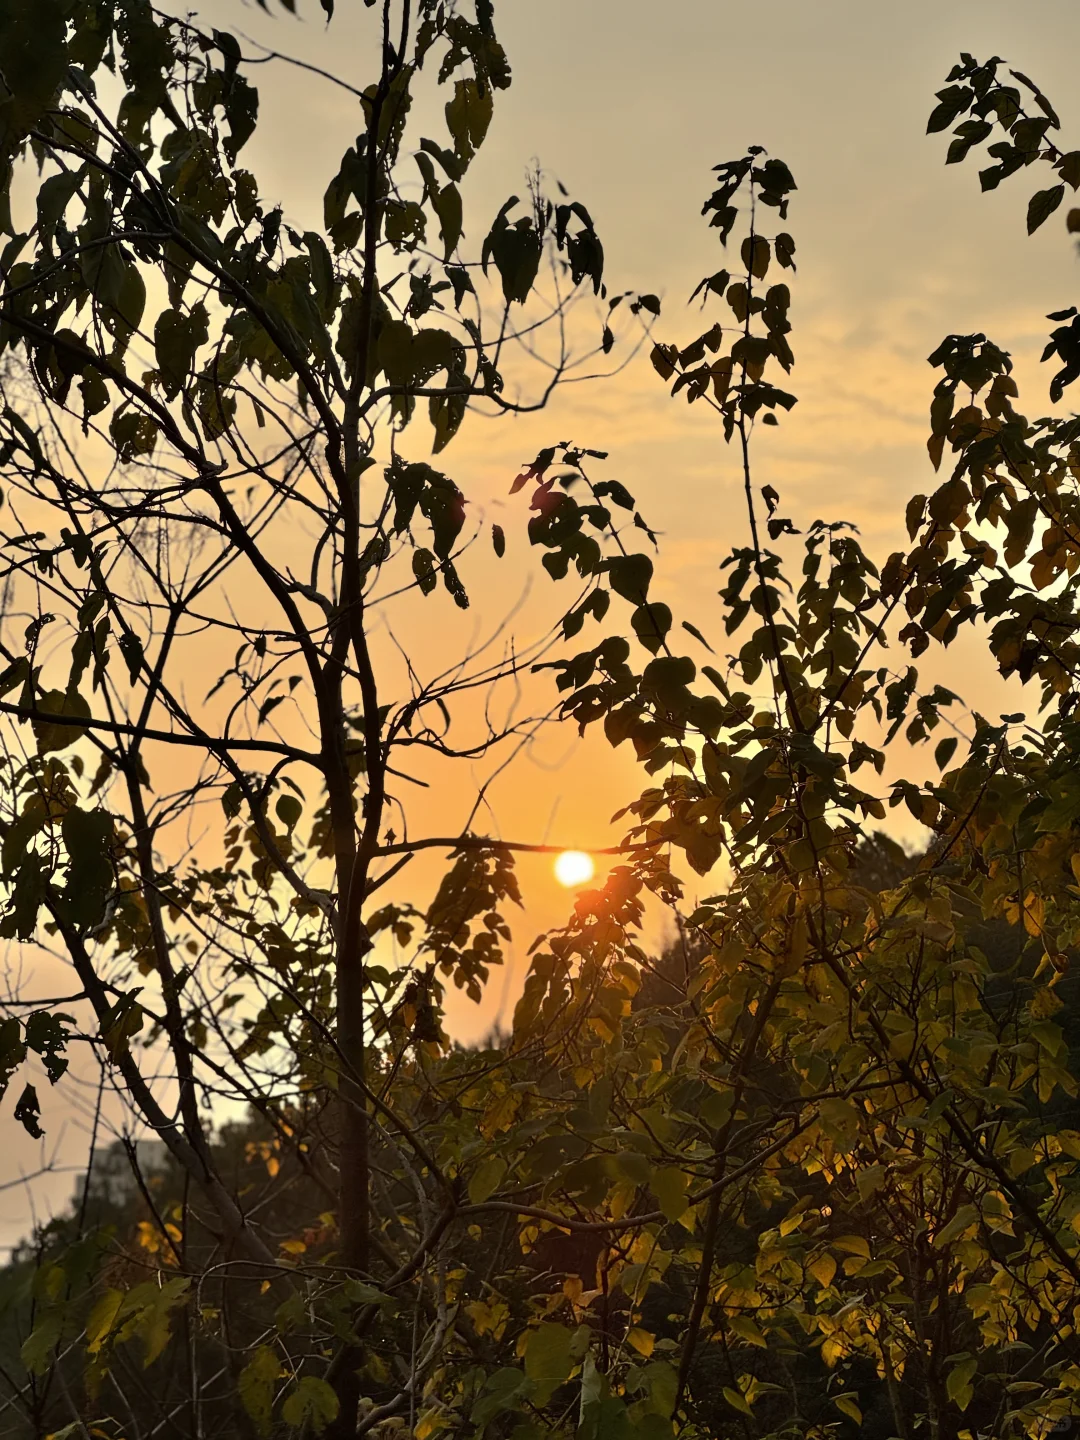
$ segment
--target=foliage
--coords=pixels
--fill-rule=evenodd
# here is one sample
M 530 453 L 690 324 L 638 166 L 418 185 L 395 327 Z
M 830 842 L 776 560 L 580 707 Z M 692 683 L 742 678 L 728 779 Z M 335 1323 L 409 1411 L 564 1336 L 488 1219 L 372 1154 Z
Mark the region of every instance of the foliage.
M 848 525 L 815 521 L 802 531 L 752 475 L 754 435 L 791 411 L 792 173 L 757 147 L 719 167 L 703 212 L 737 261 L 697 287 L 707 327 L 687 344 L 657 340 L 651 362 L 673 393 L 714 410 L 742 474 L 748 534 L 721 563 L 727 659 L 655 595 L 650 528 L 595 450 L 552 444 L 511 485 L 547 574 L 576 588 L 555 640 L 495 663 L 470 653 L 427 682 L 379 640 L 392 605 L 467 607 L 468 497 L 449 476 L 409 454 L 425 407 L 433 452 L 446 451 L 470 408 L 503 413 L 542 401 L 574 365 L 564 320 L 582 295 L 599 305 L 601 355 L 620 315 L 653 324 L 656 298 L 606 295 L 601 241 L 580 202 L 508 201 L 471 263 L 463 258 L 462 182 L 511 75 L 486 0 L 469 9 L 416 0 L 381 7 L 377 82 L 355 92 L 364 127 L 327 186 L 323 229 L 297 233 L 238 161 L 259 117 L 240 42 L 134 0 L 2 0 L 0 34 L 5 159 L 2 462 L 6 485 L 2 820 L 5 938 L 60 949 L 79 987 L 65 1011 L 16 1003 L 0 1034 L 5 1086 L 36 1056 L 57 1084 L 78 1041 L 165 1150 L 164 1168 L 148 1175 L 135 1148 L 126 1198 L 92 1204 L 94 1171 L 73 1214 L 40 1234 L 7 1274 L 3 1367 L 16 1434 L 368 1434 L 623 1437 L 722 1434 L 1036 1435 L 1080 1407 L 1076 1309 L 1080 1276 L 1080 1126 L 1070 964 L 1080 938 L 1074 573 L 1080 560 L 1080 421 L 1023 417 L 1008 355 L 981 335 L 948 337 L 936 352 L 929 456 L 946 477 L 907 507 L 910 548 L 876 567 Z M 507 939 L 515 847 L 476 833 L 424 836 L 401 792 L 417 753 L 448 764 L 517 743 L 519 725 L 461 740 L 467 692 L 512 681 L 525 666 L 552 672 L 563 716 L 633 749 L 648 786 L 624 811 L 628 835 L 604 888 L 580 894 L 568 925 L 538 940 L 510 1036 L 469 1052 L 447 1042 L 440 1012 L 446 979 L 479 998 Z M 930 123 L 958 127 L 950 161 L 1003 129 L 985 185 L 1039 162 L 1061 178 L 1028 209 L 1035 229 L 1080 175 L 1052 143 L 1053 108 L 1023 76 L 1041 119 L 987 66 L 963 57 Z M 957 697 L 891 657 L 949 643 L 976 624 L 1001 670 L 1037 687 L 1042 718 L 950 724 Z M 428 907 L 376 894 L 423 848 L 451 856 Z M 879 786 L 889 743 L 935 744 L 936 779 Z M 549 317 L 556 349 L 537 399 L 513 399 L 512 352 L 533 353 Z M 928 829 L 928 849 L 910 860 L 865 832 L 902 804 Z M 432 74 L 448 91 L 445 141 L 412 138 L 410 104 Z M 650 895 L 679 917 L 679 943 L 651 958 L 640 937 Z M 1075 377 L 1072 310 L 1051 338 L 1056 398 Z M 686 873 L 725 877 L 688 915 L 681 904 Z M 208 1107 L 246 1105 L 248 1119 L 208 1135 Z M 28 1079 L 14 1111 L 34 1134 L 41 1107 Z M 220 680 L 191 704 L 192 660 Z

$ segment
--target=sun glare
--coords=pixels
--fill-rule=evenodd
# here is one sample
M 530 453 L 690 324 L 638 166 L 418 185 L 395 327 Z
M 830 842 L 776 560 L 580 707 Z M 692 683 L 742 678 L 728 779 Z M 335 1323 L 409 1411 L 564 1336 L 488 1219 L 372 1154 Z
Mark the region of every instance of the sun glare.
M 556 878 L 564 887 L 573 888 L 592 880 L 595 872 L 594 862 L 589 854 L 579 851 L 567 851 L 560 854 L 555 861 L 554 869 Z

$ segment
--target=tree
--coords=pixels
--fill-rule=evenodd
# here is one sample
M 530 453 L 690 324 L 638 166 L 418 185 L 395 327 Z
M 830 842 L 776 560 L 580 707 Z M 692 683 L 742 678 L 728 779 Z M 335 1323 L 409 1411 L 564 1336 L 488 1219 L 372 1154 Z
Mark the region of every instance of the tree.
M 116 4 L 14 1 L 0 8 L 4 170 L 3 461 L 8 487 L 3 653 L 5 937 L 28 944 L 47 930 L 73 968 L 89 1018 L 35 1009 L 4 1028 L 5 1075 L 33 1050 L 57 1081 L 72 1027 L 81 1028 L 143 1123 L 161 1137 L 215 1219 L 225 1264 L 277 1273 L 279 1257 L 216 1168 L 203 1106 L 214 1095 L 253 1104 L 332 1194 L 343 1274 L 372 1272 L 371 1124 L 412 1132 L 374 1088 L 370 1044 L 402 1021 L 418 1045 L 438 1045 L 437 991 L 444 975 L 476 996 L 508 933 L 500 907 L 518 897 L 509 850 L 472 835 L 420 836 L 401 795 L 414 754 L 475 760 L 528 734 L 530 722 L 486 726 L 462 741 L 460 705 L 478 685 L 490 691 L 544 651 L 465 654 L 428 681 L 383 641 L 389 593 L 470 602 L 457 566 L 475 534 L 458 484 L 405 447 L 426 409 L 437 455 L 450 444 L 470 405 L 505 414 L 540 404 L 582 359 L 568 348 L 566 317 L 579 297 L 603 292 L 603 250 L 585 207 L 531 193 L 502 207 L 475 263 L 462 256 L 462 183 L 510 74 L 484 0 L 473 11 L 417 0 L 385 5 L 377 16 L 378 78 L 354 89 L 363 130 L 326 186 L 324 227 L 298 234 L 239 159 L 258 122 L 258 94 L 238 40 L 131 0 Z M 380 903 L 377 893 L 417 851 L 432 843 L 453 853 L 455 863 L 427 912 Z M 446 89 L 446 136 L 402 150 L 412 97 L 430 74 Z M 356 1412 L 356 1351 L 345 1351 L 331 1399 L 311 1377 L 291 1413 Z M 392 976 L 369 955 L 384 930 L 405 944 L 417 931 L 416 965 Z M 222 805 L 223 843 L 188 850 L 187 829 Z M 514 358 L 547 345 L 537 395 L 523 397 Z M 208 655 L 223 672 L 203 702 L 185 698 Z M 38 1096 L 27 1083 L 15 1113 L 36 1132 Z M 656 314 L 654 298 L 620 297 L 628 314 Z M 425 1261 L 429 1241 L 403 1263 L 408 1275 Z M 615 339 L 607 323 L 592 352 L 610 351 Z
M 911 548 L 877 567 L 841 522 L 797 526 L 752 472 L 757 435 L 792 410 L 790 170 L 758 148 L 719 166 L 703 213 L 738 258 L 697 287 L 707 326 L 685 345 L 659 340 L 651 362 L 676 395 L 713 408 L 743 476 L 747 537 L 722 562 L 727 659 L 651 594 L 654 561 L 630 538 L 648 527 L 593 451 L 554 444 L 516 479 L 548 574 L 580 584 L 561 639 L 600 623 L 596 644 L 469 672 L 461 684 L 491 684 L 523 663 L 553 670 L 565 717 L 633 747 L 649 786 L 628 808 L 623 861 L 535 951 L 510 1038 L 474 1052 L 450 1046 L 440 1028 L 440 974 L 479 992 L 506 933 L 500 907 L 516 896 L 511 847 L 473 834 L 451 837 L 452 867 L 426 912 L 370 897 L 427 837 L 385 835 L 395 755 L 421 744 L 453 759 L 443 716 L 453 685 L 386 690 L 373 641 L 379 579 L 404 565 L 416 588 L 462 602 L 463 495 L 425 462 L 404 460 L 402 432 L 424 398 L 442 450 L 470 403 L 509 406 L 500 377 L 507 342 L 525 331 L 543 249 L 602 297 L 601 251 L 586 210 L 534 197 L 531 215 L 501 211 L 481 252 L 503 292 L 491 332 L 478 269 L 457 264 L 458 185 L 508 73 L 484 3 L 472 19 L 426 2 L 383 9 L 380 79 L 359 97 L 367 127 L 329 188 L 325 235 L 294 235 L 235 163 L 256 112 L 237 43 L 142 5 L 9 4 L 0 11 L 7 153 L 43 159 L 35 225 L 5 256 L 6 477 L 20 509 L 9 583 L 25 638 L 7 647 L 6 934 L 62 944 L 94 1013 L 85 1038 L 172 1156 L 172 1169 L 109 1228 L 75 1214 L 10 1278 L 20 1351 L 11 1404 L 31 1433 L 299 1433 L 609 1437 L 726 1434 L 1036 1435 L 1077 1408 L 1080 1177 L 1074 1032 L 1061 1023 L 1078 932 L 1074 702 L 1078 422 L 1020 416 L 1008 357 L 983 336 L 949 337 L 937 352 L 929 457 L 948 477 L 907 507 Z M 954 694 L 922 690 L 911 658 L 978 622 L 1000 667 L 1040 686 L 1042 721 L 982 719 L 934 746 L 937 777 L 876 793 L 888 743 L 934 739 Z M 992 175 L 1048 162 L 1075 189 L 1074 157 L 1048 143 L 1053 108 L 1023 76 L 1042 118 L 1032 120 L 999 69 L 963 58 L 930 125 L 960 124 L 954 159 L 1004 126 Z M 171 677 L 192 622 L 236 634 L 230 710 L 188 705 Z M 421 201 L 398 187 L 408 95 L 435 58 L 454 90 L 446 112 L 453 148 L 420 141 Z M 59 1081 L 77 1021 L 31 1005 L 4 1029 L 8 1074 L 32 1051 Z M 225 808 L 224 854 L 168 852 L 167 825 L 211 799 Z M 927 825 L 932 843 L 909 864 L 865 835 L 890 801 Z M 680 915 L 681 944 L 654 960 L 639 937 L 647 893 Z M 290 574 L 274 530 L 304 510 L 315 530 L 309 575 Z M 226 575 L 249 566 L 280 619 L 228 613 Z M 78 381 L 82 425 L 117 461 L 103 483 L 80 458 L 66 410 Z M 723 862 L 729 878 L 687 915 L 679 875 Z M 209 1135 L 204 1099 L 246 1100 L 245 1124 Z M 375 965 L 370 944 L 386 929 L 412 954 L 397 970 Z M 170 746 L 200 758 L 190 781 L 158 759 Z M 110 110 L 105 72 L 114 62 L 128 90 Z M 251 437 L 259 418 L 284 438 L 263 452 Z M 1072 381 L 1068 325 L 1050 343 Z M 16 1111 L 34 1129 L 38 1096 L 27 1086 Z M 378 266 L 409 254 L 397 291 Z M 325 790 L 312 801 L 294 777 L 304 766 Z M 134 376 L 139 346 L 153 346 L 154 368 Z

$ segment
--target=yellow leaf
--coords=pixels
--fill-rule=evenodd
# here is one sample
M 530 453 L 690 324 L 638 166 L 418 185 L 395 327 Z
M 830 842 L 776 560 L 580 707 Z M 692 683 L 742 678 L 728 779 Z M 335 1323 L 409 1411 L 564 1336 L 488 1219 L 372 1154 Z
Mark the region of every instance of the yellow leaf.
M 1010 1173 L 1014 1176 L 1018 1176 L 1033 1166 L 1037 1161 L 1038 1157 L 1035 1151 L 1027 1147 L 1017 1147 L 1010 1152 L 1008 1160 Z
M 849 1395 L 843 1395 L 835 1398 L 834 1403 L 839 1410 L 857 1423 L 861 1425 L 862 1421 L 862 1412 L 853 1397 Z
M 867 1241 L 860 1236 L 848 1235 L 837 1238 L 833 1243 L 838 1248 L 867 1260 L 871 1258 L 870 1249 Z
M 297 1239 L 288 1239 L 280 1243 L 280 1249 L 286 1253 L 292 1255 L 300 1255 L 306 1252 L 307 1247 L 304 1241 Z
M 413 1433 L 416 1440 L 426 1440 L 441 1427 L 441 1417 L 439 1411 L 433 1409 L 428 1411 L 418 1419 Z
M 760 1348 L 767 1348 L 767 1342 L 764 1336 L 757 1326 L 748 1318 L 744 1316 L 734 1316 L 729 1318 L 729 1325 L 733 1333 L 746 1342 Z
M 835 1276 L 837 1268 L 836 1260 L 830 1255 L 823 1254 L 810 1261 L 807 1267 L 810 1272 L 823 1288 L 828 1287 Z
M 1042 898 L 1032 893 L 1025 896 L 1023 917 L 1024 927 L 1028 934 L 1038 937 L 1042 932 L 1045 915 L 1045 905 Z
M 508 1128 L 512 1122 L 520 1105 L 520 1093 L 508 1091 L 495 1097 L 487 1106 L 480 1128 L 482 1134 L 488 1138 Z
M 123 1293 L 114 1289 L 108 1289 L 95 1304 L 86 1323 L 87 1352 L 93 1355 L 98 1354 L 112 1329 L 123 1299 Z
M 753 1411 L 743 1395 L 738 1391 L 729 1387 L 723 1387 L 723 1394 L 726 1401 L 735 1409 L 741 1413 L 752 1417 Z
M 628 1344 L 641 1355 L 647 1359 L 651 1357 L 655 1344 L 655 1337 L 650 1333 L 639 1327 L 634 1327 L 627 1332 L 626 1339 Z

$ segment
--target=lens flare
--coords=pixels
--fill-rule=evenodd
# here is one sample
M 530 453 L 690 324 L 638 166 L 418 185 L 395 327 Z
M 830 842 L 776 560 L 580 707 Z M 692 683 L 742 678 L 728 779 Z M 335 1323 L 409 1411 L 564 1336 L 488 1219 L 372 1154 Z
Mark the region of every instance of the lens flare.
M 560 854 L 555 861 L 554 870 L 556 878 L 565 888 L 573 888 L 583 885 L 592 879 L 595 873 L 594 861 L 589 854 L 579 851 L 567 851 Z

